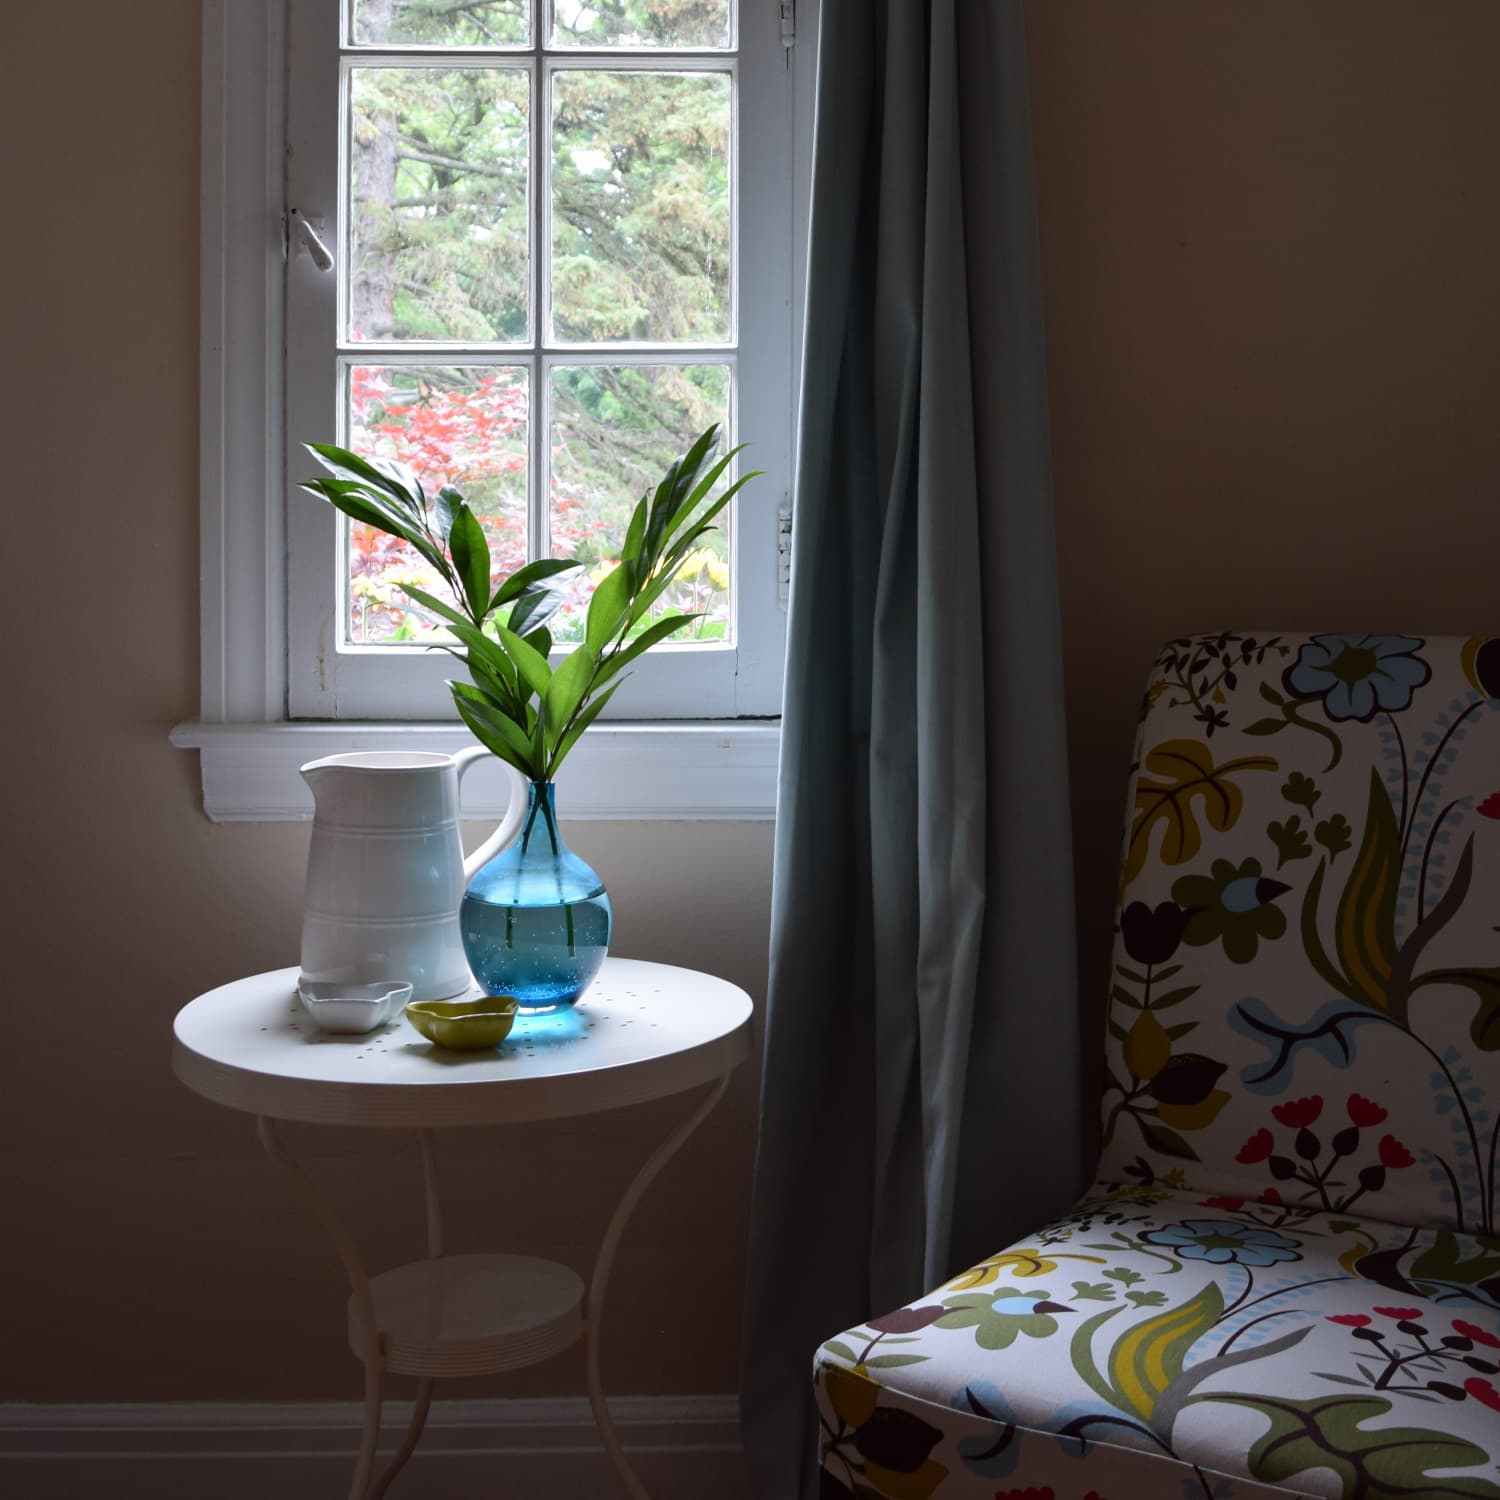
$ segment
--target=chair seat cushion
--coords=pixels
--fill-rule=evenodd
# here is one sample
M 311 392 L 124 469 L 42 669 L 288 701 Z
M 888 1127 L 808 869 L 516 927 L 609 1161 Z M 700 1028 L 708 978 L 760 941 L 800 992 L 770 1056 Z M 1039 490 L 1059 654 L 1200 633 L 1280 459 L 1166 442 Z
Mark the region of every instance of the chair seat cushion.
M 924 1298 L 828 1341 L 817 1356 L 824 1493 L 910 1500 L 1011 1500 L 1121 1500 L 1290 1494 L 1370 1500 L 1500 1500 L 1500 1240 L 1304 1209 L 1180 1191 L 1101 1186 L 1064 1218 L 965 1272 Z

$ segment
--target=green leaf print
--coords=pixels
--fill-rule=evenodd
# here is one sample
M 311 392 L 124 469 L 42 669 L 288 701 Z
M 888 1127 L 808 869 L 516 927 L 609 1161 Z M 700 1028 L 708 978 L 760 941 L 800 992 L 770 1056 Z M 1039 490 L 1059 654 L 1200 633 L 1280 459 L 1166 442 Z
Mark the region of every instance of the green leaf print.
M 1365 1424 L 1392 1411 L 1391 1401 L 1369 1395 L 1337 1395 L 1314 1400 L 1219 1394 L 1191 1398 L 1193 1402 L 1227 1402 L 1253 1409 L 1266 1417 L 1271 1425 L 1250 1450 L 1249 1467 L 1254 1477 L 1273 1483 L 1288 1480 L 1309 1469 L 1326 1468 L 1337 1474 L 1343 1493 L 1361 1496 L 1361 1500 L 1500 1500 L 1500 1486 L 1479 1474 L 1431 1478 L 1432 1472 L 1489 1464 L 1489 1455 L 1477 1445 L 1438 1430 L 1407 1427 L 1372 1427 Z

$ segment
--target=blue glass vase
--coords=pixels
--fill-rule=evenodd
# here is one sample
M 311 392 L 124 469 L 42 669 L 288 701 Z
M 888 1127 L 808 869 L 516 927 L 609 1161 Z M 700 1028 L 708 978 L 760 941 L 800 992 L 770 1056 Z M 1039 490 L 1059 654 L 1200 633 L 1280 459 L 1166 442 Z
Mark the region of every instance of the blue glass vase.
M 469 883 L 460 910 L 460 929 L 467 960 L 475 979 L 489 995 L 515 996 L 522 1012 L 549 1011 L 573 1005 L 597 973 L 607 953 L 612 927 L 612 906 L 598 874 L 565 845 L 558 830 L 552 782 L 532 782 L 526 812 L 518 838 L 480 870 Z

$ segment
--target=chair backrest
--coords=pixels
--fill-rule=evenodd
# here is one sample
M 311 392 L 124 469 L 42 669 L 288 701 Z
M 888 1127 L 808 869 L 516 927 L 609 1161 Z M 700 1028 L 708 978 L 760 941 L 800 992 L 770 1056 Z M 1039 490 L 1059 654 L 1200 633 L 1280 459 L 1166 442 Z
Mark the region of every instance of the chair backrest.
M 1109 1014 L 1101 1181 L 1173 1186 L 1386 1220 L 1495 1233 L 1500 1103 L 1500 639 L 1346 634 L 1228 634 L 1172 640 L 1159 655 L 1149 680 L 1130 793 Z

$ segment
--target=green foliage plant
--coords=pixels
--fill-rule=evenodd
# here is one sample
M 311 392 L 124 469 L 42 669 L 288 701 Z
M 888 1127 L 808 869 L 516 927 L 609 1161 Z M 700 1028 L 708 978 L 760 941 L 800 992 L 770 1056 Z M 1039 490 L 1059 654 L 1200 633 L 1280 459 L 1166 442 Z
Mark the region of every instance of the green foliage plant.
M 760 471 L 744 474 L 711 500 L 710 495 L 743 444 L 718 457 L 719 429 L 715 423 L 673 462 L 654 491 L 643 495 L 632 513 L 618 564 L 596 587 L 589 602 L 583 639 L 554 669 L 548 660 L 553 641 L 547 624 L 566 599 L 557 577 L 580 566 L 568 559 L 542 559 L 525 565 L 493 585 L 488 541 L 480 521 L 458 490 L 445 485 L 430 499 L 411 467 L 328 444 L 306 444 L 330 475 L 301 482 L 299 487 L 321 496 L 348 517 L 409 543 L 446 581 L 452 604 L 407 583 L 403 590 L 420 606 L 443 620 L 460 645 L 442 647 L 466 663 L 470 681 L 448 681 L 459 715 L 480 743 L 534 782 L 551 782 L 566 755 L 620 687 L 622 670 L 652 647 L 699 618 L 688 612 L 648 621 L 649 612 L 732 496 Z

